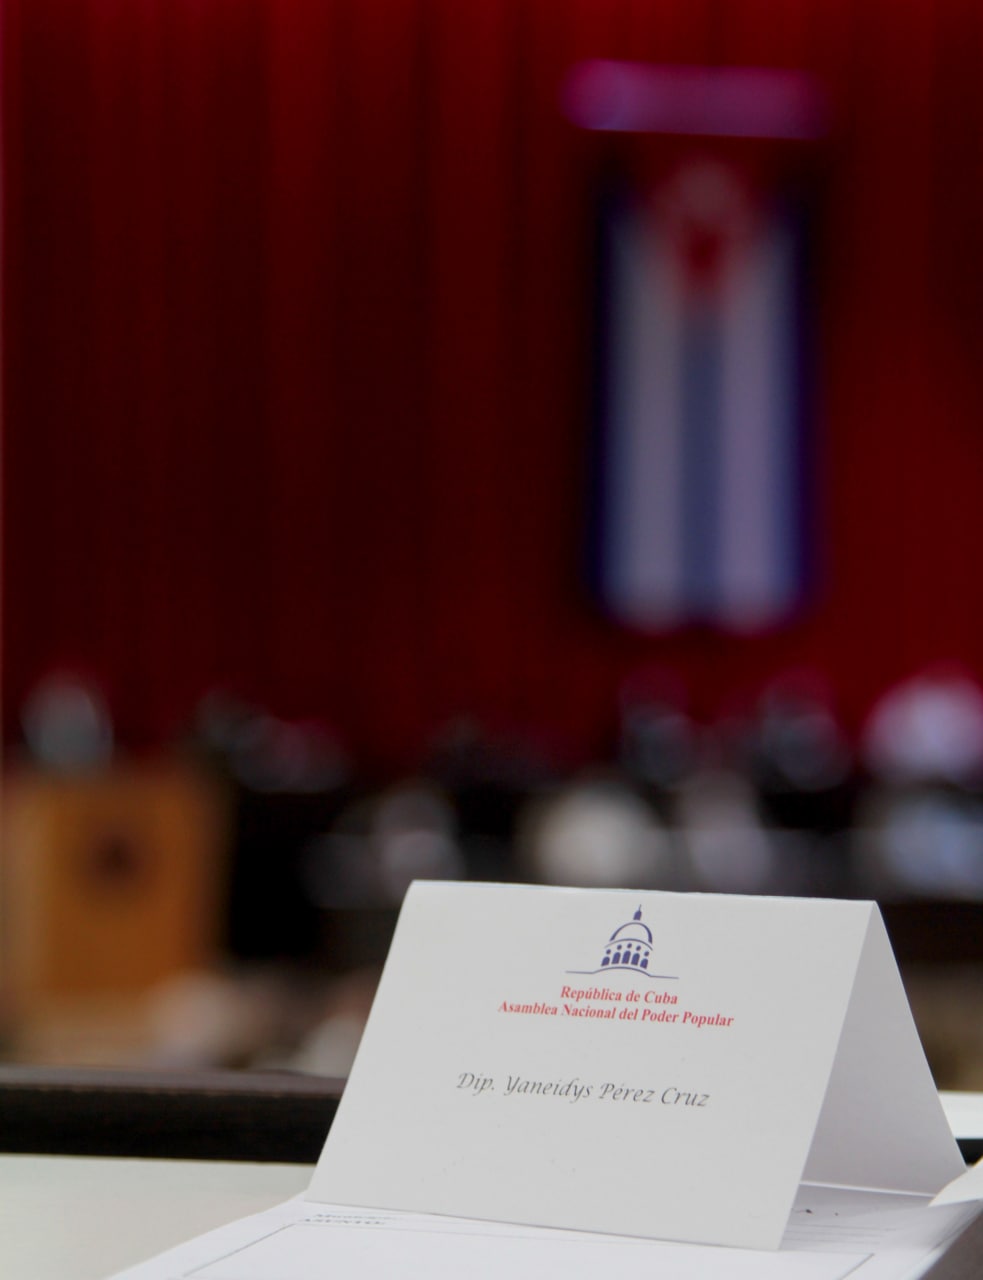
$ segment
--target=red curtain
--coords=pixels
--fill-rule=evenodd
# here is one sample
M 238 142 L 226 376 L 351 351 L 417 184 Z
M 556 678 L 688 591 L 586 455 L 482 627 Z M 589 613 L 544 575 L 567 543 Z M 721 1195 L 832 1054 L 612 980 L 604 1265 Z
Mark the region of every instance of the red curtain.
M 125 741 L 153 745 L 182 725 L 202 692 L 219 685 L 286 715 L 324 715 L 361 751 L 391 762 L 411 760 L 438 724 L 466 712 L 496 727 L 545 730 L 576 753 L 595 750 L 613 721 L 616 692 L 625 674 L 648 662 L 679 672 L 699 714 L 710 716 L 778 671 L 802 665 L 826 672 L 852 725 L 889 682 L 935 659 L 954 659 L 983 675 L 983 600 L 977 586 L 983 465 L 983 388 L 980 381 L 983 46 L 979 5 L 953 0 L 369 0 L 3 0 L 4 284 L 3 694 L 8 739 L 26 691 L 51 666 L 70 665 L 102 682 Z M 835 128 L 823 151 L 819 506 L 820 578 L 814 605 L 796 624 L 757 639 L 696 631 L 656 638 L 617 630 L 592 609 L 581 575 L 589 408 L 592 192 L 604 144 L 565 124 L 557 104 L 565 71 L 585 57 L 802 68 L 821 76 L 833 97 Z

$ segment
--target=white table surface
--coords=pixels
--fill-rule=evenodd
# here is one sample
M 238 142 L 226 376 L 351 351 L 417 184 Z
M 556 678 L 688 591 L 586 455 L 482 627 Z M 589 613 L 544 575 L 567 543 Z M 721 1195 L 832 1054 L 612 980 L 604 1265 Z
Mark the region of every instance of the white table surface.
M 314 1166 L 195 1161 L 143 1160 L 48 1156 L 0 1155 L 0 1280 L 103 1280 L 114 1272 L 195 1235 L 283 1201 L 306 1190 Z M 942 1093 L 942 1101 L 955 1133 L 961 1137 L 983 1137 L 983 1094 Z
M 972 1139 L 983 1139 L 983 1093 L 971 1092 L 951 1092 L 941 1091 L 940 1098 L 951 1128 L 957 1138 Z
M 147 1160 L 19 1155 L 0 1155 L 0 1279 L 5 1280 L 98 1280 L 202 1232 L 279 1203 L 307 1189 L 313 1166 L 224 1162 Z

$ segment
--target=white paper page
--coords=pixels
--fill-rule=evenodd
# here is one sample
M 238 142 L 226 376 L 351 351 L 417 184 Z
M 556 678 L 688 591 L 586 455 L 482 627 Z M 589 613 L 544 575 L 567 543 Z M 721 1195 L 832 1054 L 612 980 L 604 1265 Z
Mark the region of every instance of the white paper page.
M 117 1275 L 116 1280 L 389 1280 L 398 1275 L 426 1276 L 430 1280 L 540 1280 L 545 1275 L 562 1274 L 565 1280 L 591 1280 L 613 1269 L 677 1280 L 915 1280 L 950 1238 L 974 1216 L 975 1208 L 926 1209 L 924 1198 L 802 1187 L 781 1250 L 769 1252 L 678 1244 L 424 1215 L 320 1205 L 299 1198 L 217 1230 Z

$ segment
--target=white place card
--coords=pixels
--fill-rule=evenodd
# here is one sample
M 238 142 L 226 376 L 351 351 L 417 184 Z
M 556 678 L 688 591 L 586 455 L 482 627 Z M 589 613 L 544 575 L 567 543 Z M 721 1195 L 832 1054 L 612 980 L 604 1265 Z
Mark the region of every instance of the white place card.
M 879 911 L 873 903 L 421 882 L 408 892 L 361 1048 L 308 1193 L 313 1200 L 765 1250 L 778 1247 L 801 1181 L 933 1194 L 964 1168 L 925 1061 Z

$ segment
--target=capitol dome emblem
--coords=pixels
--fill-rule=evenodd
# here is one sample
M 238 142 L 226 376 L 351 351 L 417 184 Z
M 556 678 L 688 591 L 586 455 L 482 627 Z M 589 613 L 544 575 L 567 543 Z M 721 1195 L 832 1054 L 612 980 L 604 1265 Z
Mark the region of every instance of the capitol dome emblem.
M 651 973 L 653 953 L 653 932 L 644 919 L 640 905 L 630 920 L 618 926 L 603 945 L 596 967 L 589 969 L 567 970 L 568 973 L 587 974 L 596 974 L 627 970 L 637 975 L 664 980 L 673 979 L 675 975 Z
M 652 947 L 652 932 L 642 921 L 642 912 L 639 906 L 631 921 L 621 926 L 611 935 L 600 961 L 600 968 L 636 968 L 644 971 L 648 969 Z

